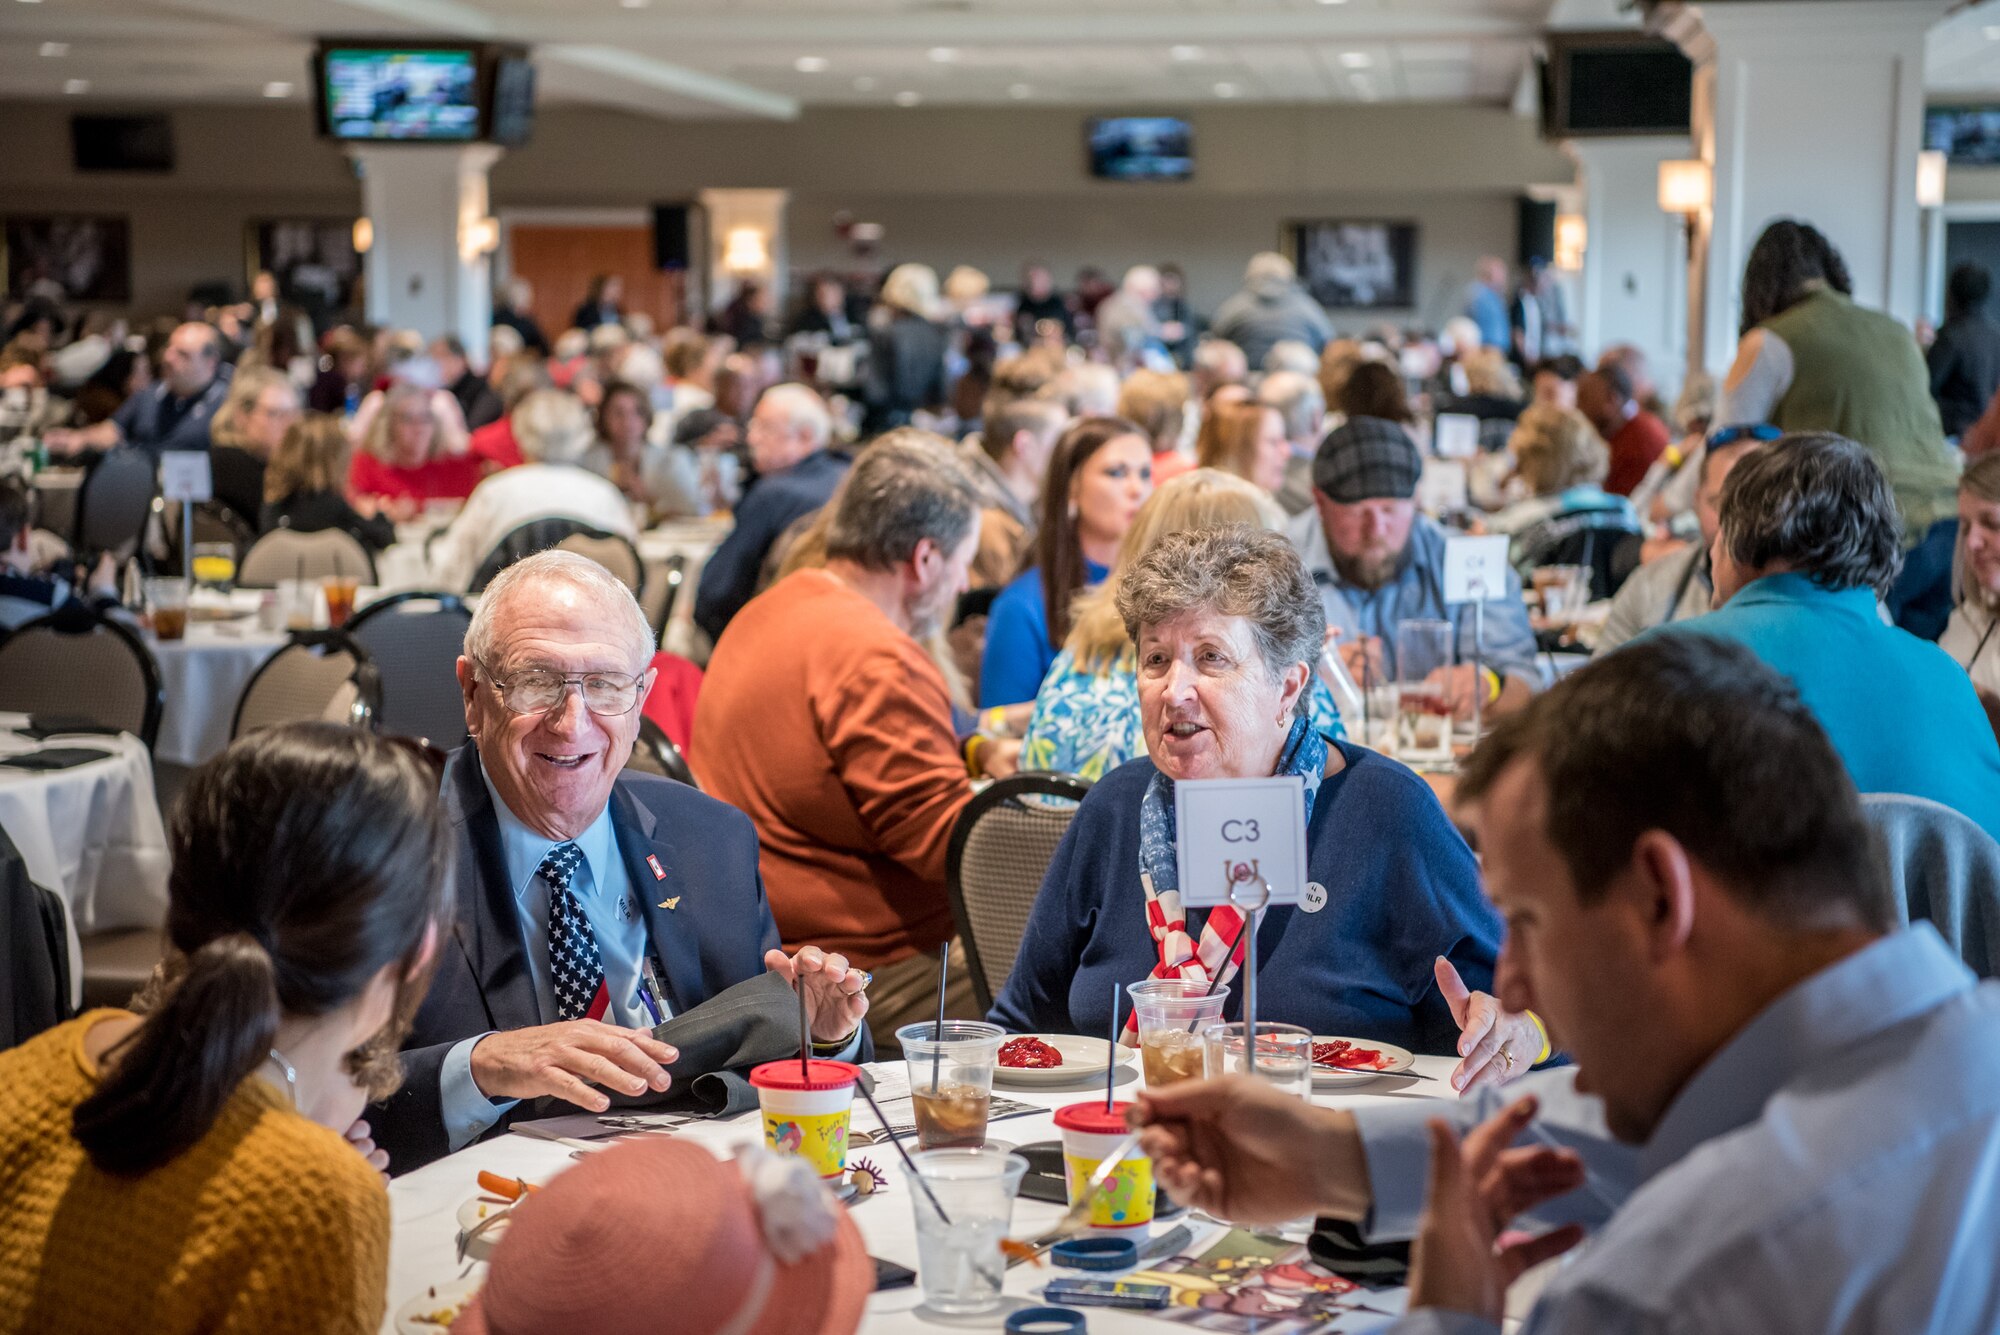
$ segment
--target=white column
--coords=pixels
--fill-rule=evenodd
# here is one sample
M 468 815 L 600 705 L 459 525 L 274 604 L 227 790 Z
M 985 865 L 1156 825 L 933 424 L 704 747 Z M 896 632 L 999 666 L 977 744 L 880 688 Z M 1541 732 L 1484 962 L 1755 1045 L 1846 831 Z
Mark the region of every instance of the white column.
M 497 236 L 489 219 L 488 172 L 503 150 L 495 145 L 385 145 L 350 149 L 361 175 L 364 213 L 372 225 L 373 241 L 366 258 L 367 316 L 371 323 L 418 330 L 428 336 L 457 333 L 476 364 L 485 360 L 492 311 L 490 253 Z
M 770 293 L 772 310 L 783 310 L 788 269 L 784 218 L 790 191 L 781 189 L 706 189 L 698 195 L 706 217 L 707 277 L 710 307 L 717 310 L 728 302 L 743 281 L 757 281 Z
M 1695 92 L 1698 152 L 1713 168 L 1713 205 L 1706 218 L 1707 256 L 1698 274 L 1702 357 L 1713 372 L 1725 369 L 1735 352 L 1743 264 L 1762 229 L 1779 216 L 1808 221 L 1825 233 L 1847 261 L 1857 301 L 1913 322 L 1919 310 L 1918 214 L 1914 191 L 1922 121 L 1925 35 L 1944 13 L 1944 0 L 1750 0 L 1663 15 L 1666 29 L 1698 64 Z
M 1662 213 L 1657 205 L 1657 174 L 1660 161 L 1690 156 L 1690 141 L 1683 136 L 1569 140 L 1565 151 L 1578 164 L 1586 241 L 1577 318 L 1580 344 L 1587 358 L 1613 343 L 1635 344 L 1645 355 L 1664 393 L 1678 383 L 1687 364 L 1688 254 L 1682 219 Z

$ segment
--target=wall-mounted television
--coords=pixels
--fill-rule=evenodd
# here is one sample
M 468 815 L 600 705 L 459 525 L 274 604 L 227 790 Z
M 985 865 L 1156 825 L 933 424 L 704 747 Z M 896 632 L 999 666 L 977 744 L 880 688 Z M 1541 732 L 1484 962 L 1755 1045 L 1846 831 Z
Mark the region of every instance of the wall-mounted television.
M 74 167 L 80 172 L 125 171 L 168 173 L 175 168 L 175 149 L 171 121 L 166 114 L 126 115 L 77 114 L 70 119 Z
M 2000 105 L 1973 105 L 1932 106 L 1925 109 L 1924 148 L 1945 152 L 1949 163 L 1956 165 L 2000 166 Z
M 1183 181 L 1191 179 L 1194 165 L 1192 124 L 1184 118 L 1157 116 L 1094 117 L 1086 126 L 1090 174 L 1097 179 L 1124 181 Z
M 486 138 L 509 145 L 525 142 L 533 120 L 534 71 L 523 49 L 485 44 L 445 44 L 323 39 L 315 56 L 314 71 L 321 133 L 344 142 L 466 143 Z
M 1558 31 L 1547 33 L 1548 55 L 1541 68 L 1543 132 L 1549 139 L 1690 133 L 1691 126 L 1693 65 L 1672 42 L 1630 30 L 1580 32 Z

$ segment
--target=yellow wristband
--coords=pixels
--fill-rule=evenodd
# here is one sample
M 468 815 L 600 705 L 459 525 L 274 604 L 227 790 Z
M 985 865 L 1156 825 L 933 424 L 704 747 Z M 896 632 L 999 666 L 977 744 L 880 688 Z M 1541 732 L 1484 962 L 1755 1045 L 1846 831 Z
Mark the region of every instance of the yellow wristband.
M 969 775 L 975 778 L 980 777 L 982 773 L 979 761 L 980 753 L 988 742 L 987 738 L 980 734 L 975 734 L 967 740 L 964 749 L 964 759 Z
M 1486 667 L 1481 667 L 1480 671 L 1482 679 L 1488 692 L 1486 701 L 1489 705 L 1495 703 L 1499 699 L 1503 689 L 1503 684 L 1499 676 L 1493 669 Z
M 1552 1045 L 1545 1025 L 1533 1011 L 1526 1011 L 1526 1016 L 1535 1026 L 1542 1039 L 1542 1044 L 1539 1054 L 1530 1065 L 1538 1065 L 1548 1060 L 1552 1051 Z
M 1007 731 L 1007 711 L 1005 706 L 995 706 L 985 711 L 980 717 L 979 731 L 992 736 L 1005 736 Z

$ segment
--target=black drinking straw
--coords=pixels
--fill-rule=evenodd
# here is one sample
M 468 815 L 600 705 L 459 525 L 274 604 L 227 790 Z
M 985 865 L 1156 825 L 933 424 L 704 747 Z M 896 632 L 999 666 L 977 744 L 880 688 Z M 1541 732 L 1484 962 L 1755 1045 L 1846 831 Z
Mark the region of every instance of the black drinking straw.
M 936 1094 L 940 1087 L 940 1069 L 942 1046 L 944 1035 L 950 942 L 941 943 L 939 955 L 938 1016 L 934 1036 L 932 1083 L 932 1093 Z
M 1241 939 L 1244 929 L 1250 920 L 1245 916 L 1240 920 L 1236 934 L 1231 938 L 1223 960 L 1217 967 L 1203 996 L 1204 998 L 1212 996 L 1221 982 L 1228 963 Z M 1199 1022 L 1199 1018 L 1190 1021 L 1187 1032 L 1192 1033 Z
M 810 1084 L 810 1055 L 811 1041 L 806 997 L 802 977 L 797 977 L 795 981 L 798 1005 L 800 1040 L 800 1055 L 802 1078 Z
M 950 1228 L 952 1223 L 916 1166 L 875 1099 L 865 1080 L 857 1083 L 857 1087 L 883 1127 L 883 1131 L 899 1154 L 911 1178 L 922 1191 L 946 1228 Z

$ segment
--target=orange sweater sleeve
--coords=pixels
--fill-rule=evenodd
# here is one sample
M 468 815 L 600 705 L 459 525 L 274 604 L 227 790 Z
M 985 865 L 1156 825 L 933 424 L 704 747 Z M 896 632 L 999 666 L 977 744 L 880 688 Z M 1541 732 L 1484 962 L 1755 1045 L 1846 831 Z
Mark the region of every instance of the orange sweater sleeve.
M 973 794 L 952 728 L 949 698 L 942 676 L 915 641 L 901 636 L 898 641 L 881 641 L 838 665 L 822 696 L 821 724 L 827 749 L 854 808 L 880 850 L 928 883 L 943 885 L 948 842 L 957 817 Z

